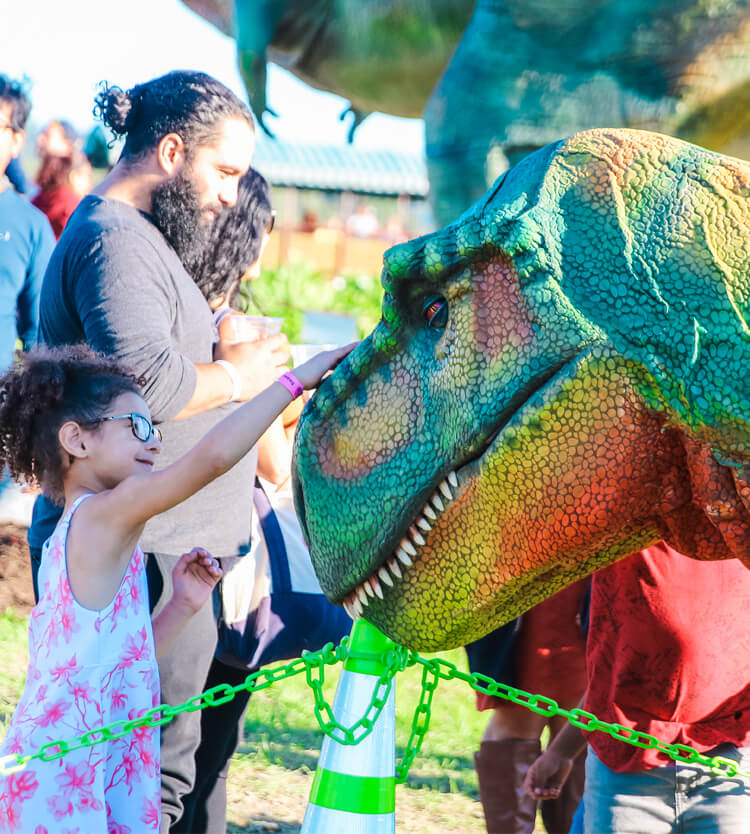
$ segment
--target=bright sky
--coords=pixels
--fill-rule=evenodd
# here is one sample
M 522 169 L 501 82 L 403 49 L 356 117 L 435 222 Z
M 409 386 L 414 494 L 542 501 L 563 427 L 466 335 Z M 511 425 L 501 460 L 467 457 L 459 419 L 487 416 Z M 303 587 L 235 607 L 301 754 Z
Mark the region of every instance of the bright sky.
M 67 118 L 83 133 L 94 124 L 91 111 L 97 84 L 101 79 L 125 88 L 173 69 L 197 69 L 213 75 L 246 100 L 243 84 L 236 68 L 235 44 L 176 0 L 2 0 L 2 19 L 0 23 L 0 72 L 16 77 L 26 74 L 33 82 L 31 119 L 37 126 L 55 117 Z M 280 118 L 268 117 L 267 123 L 282 139 L 317 144 L 345 144 L 348 125 L 337 120 L 347 103 L 337 96 L 317 92 L 273 64 L 269 70 L 268 102 Z M 361 148 L 385 148 L 423 154 L 424 130 L 422 121 L 374 114 L 357 130 L 354 145 Z

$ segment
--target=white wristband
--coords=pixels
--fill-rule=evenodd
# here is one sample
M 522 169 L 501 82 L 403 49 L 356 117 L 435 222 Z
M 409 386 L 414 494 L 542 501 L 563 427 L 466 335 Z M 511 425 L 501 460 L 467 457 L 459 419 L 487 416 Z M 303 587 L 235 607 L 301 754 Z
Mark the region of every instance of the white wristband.
M 214 364 L 217 364 L 224 368 L 230 377 L 232 384 L 232 389 L 231 401 L 234 402 L 240 399 L 242 391 L 242 380 L 236 367 L 230 362 L 226 360 L 218 359 L 220 360 L 214 360 Z

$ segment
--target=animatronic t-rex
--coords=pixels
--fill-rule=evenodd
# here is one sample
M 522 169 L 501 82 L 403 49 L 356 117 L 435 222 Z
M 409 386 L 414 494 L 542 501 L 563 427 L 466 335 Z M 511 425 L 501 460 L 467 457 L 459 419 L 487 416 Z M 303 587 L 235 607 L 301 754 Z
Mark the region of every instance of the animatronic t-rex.
M 601 125 L 657 130 L 728 153 L 745 154 L 731 143 L 750 129 L 750 0 L 431 0 L 183 0 L 187 5 L 237 40 L 239 64 L 255 114 L 262 119 L 266 110 L 266 61 L 272 61 L 316 87 L 349 98 L 360 122 L 363 113 L 378 110 L 402 116 L 424 116 L 432 201 L 438 223 L 448 223 L 480 197 L 504 167 L 559 137 Z
M 423 650 L 444 649 L 474 640 L 577 578 L 662 538 L 684 553 L 700 559 L 740 558 L 750 567 L 750 326 L 750 165 L 656 133 L 596 129 L 543 148 L 507 172 L 479 202 L 448 228 L 391 249 L 385 255 L 383 317 L 374 331 L 323 384 L 305 410 L 297 432 L 295 466 L 296 504 L 322 587 L 331 600 L 365 616 L 398 642 Z

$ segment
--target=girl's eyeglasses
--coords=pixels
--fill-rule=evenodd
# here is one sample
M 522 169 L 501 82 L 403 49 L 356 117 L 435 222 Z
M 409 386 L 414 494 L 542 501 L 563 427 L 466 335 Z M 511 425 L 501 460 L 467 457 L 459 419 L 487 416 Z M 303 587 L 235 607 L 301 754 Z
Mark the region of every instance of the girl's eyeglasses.
M 148 442 L 154 434 L 161 443 L 162 439 L 162 434 L 159 428 L 154 426 L 145 416 L 137 413 L 127 413 L 129 414 L 116 415 L 99 418 L 91 423 L 92 424 L 110 420 L 127 419 L 131 420 L 131 428 L 134 436 L 140 441 Z

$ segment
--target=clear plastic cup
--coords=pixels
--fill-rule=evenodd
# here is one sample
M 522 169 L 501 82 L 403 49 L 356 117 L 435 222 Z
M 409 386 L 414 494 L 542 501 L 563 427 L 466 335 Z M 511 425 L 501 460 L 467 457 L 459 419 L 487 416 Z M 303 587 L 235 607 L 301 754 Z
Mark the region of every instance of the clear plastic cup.
M 305 362 L 313 356 L 322 351 L 331 350 L 337 346 L 333 344 L 309 344 L 290 344 L 290 352 L 292 357 L 293 367 L 297 367 Z
M 283 320 L 284 319 L 280 317 L 232 315 L 230 320 L 234 341 L 253 341 L 271 336 L 280 333 Z

